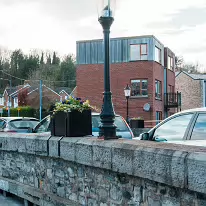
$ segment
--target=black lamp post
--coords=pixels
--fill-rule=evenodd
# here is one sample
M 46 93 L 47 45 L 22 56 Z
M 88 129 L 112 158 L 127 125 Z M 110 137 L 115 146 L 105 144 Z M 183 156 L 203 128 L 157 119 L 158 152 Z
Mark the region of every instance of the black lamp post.
M 112 101 L 112 94 L 110 88 L 110 28 L 114 20 L 113 16 L 113 12 L 111 8 L 111 3 L 115 2 L 111 0 L 99 0 L 102 7 L 101 8 L 99 16 L 99 21 L 103 28 L 104 38 L 104 95 L 102 109 L 100 116 L 101 120 L 101 123 L 99 127 L 99 136 L 101 137 L 103 136 L 105 140 L 112 139 L 119 139 L 116 135 L 116 127 L 114 123 L 115 118 L 115 114 Z
M 127 111 L 126 120 L 128 124 L 129 122 L 128 109 L 128 100 L 131 95 L 131 89 L 128 84 L 127 85 L 124 89 L 125 96 L 127 101 Z

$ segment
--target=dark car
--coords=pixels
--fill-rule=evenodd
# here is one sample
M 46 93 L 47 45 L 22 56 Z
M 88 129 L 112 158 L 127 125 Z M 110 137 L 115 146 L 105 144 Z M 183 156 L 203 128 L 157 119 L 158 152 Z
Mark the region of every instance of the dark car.
M 132 139 L 134 136 L 132 131 L 129 126 L 124 119 L 124 118 L 119 115 L 116 115 L 115 120 L 115 124 L 117 127 L 117 136 L 127 139 Z M 34 133 L 39 133 L 48 132 L 50 135 L 50 116 L 48 116 L 44 118 L 33 130 Z M 98 136 L 99 132 L 99 127 L 98 129 L 100 122 L 100 114 L 98 113 L 92 113 L 92 135 L 94 136 Z
M 144 140 L 148 140 L 162 142 L 167 142 L 179 144 L 186 144 L 200 146 L 206 146 L 206 108 L 195 108 L 197 109 L 186 110 L 175 114 L 167 118 L 149 131 L 149 132 L 141 134 L 139 139 Z
M 29 131 L 29 129 L 34 128 L 39 122 L 39 120 L 35 118 L 25 117 L 1 117 L 0 120 L 0 132 L 6 132 L 23 133 L 28 133 Z

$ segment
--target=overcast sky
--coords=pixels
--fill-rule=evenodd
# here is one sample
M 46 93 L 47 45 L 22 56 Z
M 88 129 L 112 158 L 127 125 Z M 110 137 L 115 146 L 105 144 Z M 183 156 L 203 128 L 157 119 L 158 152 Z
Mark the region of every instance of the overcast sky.
M 97 4 L 98 0 L 0 0 L 0 45 L 10 49 L 20 48 L 27 52 L 32 49 L 55 50 L 61 54 L 76 53 L 76 41 L 85 39 L 102 38 L 102 30 L 97 20 L 98 15 L 97 8 Z M 175 0 L 171 1 L 165 0 L 116 0 L 116 4 L 115 21 L 111 29 L 111 37 L 125 36 L 154 35 L 166 46 L 167 46 L 178 55 L 182 55 L 187 62 L 197 62 L 206 68 L 206 0 Z

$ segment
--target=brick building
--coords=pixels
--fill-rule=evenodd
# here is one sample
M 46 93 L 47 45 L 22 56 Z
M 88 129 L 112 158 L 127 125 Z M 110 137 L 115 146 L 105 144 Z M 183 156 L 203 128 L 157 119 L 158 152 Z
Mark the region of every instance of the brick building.
M 127 84 L 129 84 L 132 90 L 130 99 L 129 100 L 129 117 L 143 117 L 145 121 L 158 120 L 168 116 L 168 114 L 174 113 L 174 109 L 169 108 L 165 100 L 165 94 L 169 92 L 174 95 L 175 87 L 175 72 L 174 74 L 175 57 L 174 53 L 169 49 L 164 47 L 162 43 L 153 36 L 137 36 L 139 37 L 115 38 L 111 39 L 110 47 L 111 65 L 111 88 L 115 112 L 125 117 L 126 117 L 126 100 L 124 94 L 124 89 Z M 102 104 L 103 94 L 104 89 L 103 85 L 104 77 L 103 75 L 104 71 L 104 45 L 102 40 L 93 40 L 89 41 L 77 41 L 77 96 L 85 99 L 89 99 L 92 105 L 101 108 Z M 145 112 L 143 108 L 145 104 L 149 104 L 150 110 Z M 175 103 L 175 98 L 173 102 L 172 107 L 176 106 Z
M 193 74 L 182 71 L 176 73 L 176 89 L 181 92 L 181 96 L 182 110 L 190 109 L 200 107 L 206 107 L 206 75 L 204 74 Z

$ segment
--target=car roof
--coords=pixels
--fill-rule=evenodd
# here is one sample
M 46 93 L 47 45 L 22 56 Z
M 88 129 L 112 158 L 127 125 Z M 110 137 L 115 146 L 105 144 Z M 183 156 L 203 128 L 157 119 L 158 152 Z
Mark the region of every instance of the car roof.
M 162 121 L 164 121 L 169 118 L 175 116 L 182 114 L 188 113 L 192 112 L 190 113 L 199 112 L 206 112 L 206 107 L 202 107 L 200 108 L 196 108 L 192 109 L 184 110 L 180 112 L 178 112 L 170 116 L 164 120 Z
M 3 119 L 7 121 L 16 120 L 20 120 L 25 119 L 28 120 L 26 119 L 31 120 L 35 120 L 40 121 L 38 119 L 31 117 L 1 117 L 1 119 Z
M 196 108 L 192 109 L 184 110 L 178 113 L 178 114 L 192 112 L 203 112 L 201 111 L 206 112 L 206 107 L 202 107 L 200 108 Z M 176 114 L 177 114 L 177 113 L 176 112 Z

